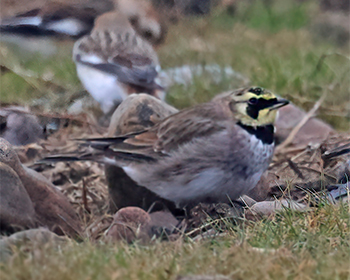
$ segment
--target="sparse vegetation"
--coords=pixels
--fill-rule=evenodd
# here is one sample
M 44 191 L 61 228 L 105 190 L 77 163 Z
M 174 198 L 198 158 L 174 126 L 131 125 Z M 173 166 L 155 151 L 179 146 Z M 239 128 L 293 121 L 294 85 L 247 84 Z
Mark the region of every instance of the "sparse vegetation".
M 255 222 L 247 222 L 237 226 L 232 224 L 225 237 L 212 237 L 198 241 L 185 237 L 173 242 L 163 242 L 156 240 L 153 245 L 144 246 L 140 244 L 129 245 L 122 243 L 111 246 L 103 244 L 93 244 L 86 242 L 78 244 L 71 244 L 59 249 L 53 249 L 48 246 L 44 248 L 31 248 L 31 253 L 18 250 L 7 265 L 1 265 L 1 279 L 101 279 L 176 279 L 177 275 L 199 274 L 210 275 L 222 274 L 237 279 L 349 279 L 350 273 L 349 259 L 350 251 L 350 230 L 349 209 L 347 205 L 326 205 L 306 213 L 298 213 L 291 211 L 287 211 L 278 215 L 274 219 Z
M 314 2 L 299 2 L 291 0 L 286 1 L 273 1 L 268 5 L 262 1 L 255 1 L 251 3 L 242 3 L 234 15 L 219 11 L 205 18 L 188 18 L 180 21 L 178 25 L 170 27 L 166 43 L 158 51 L 163 69 L 181 66 L 185 64 L 197 65 L 218 64 L 223 67 L 230 66 L 247 77 L 253 84 L 268 88 L 288 98 L 305 109 L 310 109 L 315 101 L 322 95 L 323 91 L 328 91 L 328 97 L 320 111 L 320 116 L 340 130 L 347 130 L 349 126 L 349 76 L 350 72 L 349 53 L 347 46 L 338 47 L 331 42 L 318 39 L 309 29 L 310 21 L 319 13 Z M 54 56 L 41 57 L 33 54 L 25 57 L 22 53 L 19 60 L 18 54 L 22 52 L 14 47 L 6 48 L 2 47 L 0 53 L 1 63 L 15 71 L 3 73 L 1 77 L 0 97 L 3 102 L 28 102 L 34 98 L 46 96 L 56 110 L 58 103 L 62 109 L 84 90 L 76 76 L 74 64 L 71 59 L 72 42 L 62 41 L 56 46 L 58 50 Z M 178 85 L 170 88 L 167 101 L 177 107 L 182 108 L 194 103 L 206 101 L 216 94 L 242 85 L 224 78 L 221 84 L 210 84 L 207 79 L 197 79 L 188 87 Z M 33 71 L 35 77 L 29 77 L 28 71 Z
M 286 211 L 271 219 L 254 222 L 243 221 L 237 225 L 230 224 L 225 236 L 212 237 L 198 241 L 185 236 L 176 241 L 168 242 L 155 241 L 152 245 L 146 246 L 139 244 L 92 244 L 88 242 L 69 244 L 59 249 L 53 249 L 49 247 L 18 249 L 8 263 L 0 265 L 0 276 L 2 280 L 15 279 L 176 279 L 176 275 L 199 274 L 213 275 L 222 274 L 238 279 L 350 279 L 350 211 L 348 202 L 340 205 L 326 204 L 307 212 Z M 158 51 L 163 69 L 189 64 L 217 64 L 231 67 L 245 76 L 254 84 L 268 88 L 289 99 L 306 110 L 310 109 L 316 100 L 326 91 L 328 95 L 320 110 L 320 117 L 340 130 L 348 130 L 350 123 L 349 79 L 350 75 L 349 46 L 340 47 L 315 37 L 308 28 L 313 17 L 319 12 L 315 1 L 281 1 L 243 1 L 234 16 L 222 11 L 214 12 L 211 16 L 202 18 L 188 18 L 171 27 L 166 42 Z M 72 43 L 59 42 L 59 51 L 55 56 L 41 57 L 37 55 L 19 59 L 17 49 L 0 46 L 0 63 L 9 69 L 1 74 L 0 94 L 1 102 L 10 103 L 30 104 L 34 98 L 44 97 L 58 111 L 57 103 L 62 109 L 84 90 L 77 79 L 71 56 Z M 167 99 L 170 104 L 180 108 L 199 102 L 207 101 L 216 94 L 242 85 L 232 83 L 229 79 L 225 79 L 219 84 L 210 84 L 207 79 L 198 78 L 189 86 L 176 85 L 170 89 Z

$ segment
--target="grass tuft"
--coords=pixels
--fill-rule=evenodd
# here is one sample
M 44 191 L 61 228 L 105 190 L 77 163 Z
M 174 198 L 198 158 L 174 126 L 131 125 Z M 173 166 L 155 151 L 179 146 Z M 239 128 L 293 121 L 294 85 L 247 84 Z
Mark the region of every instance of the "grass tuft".
M 256 222 L 247 222 L 242 225 L 232 224 L 226 235 L 222 237 L 207 238 L 194 242 L 190 239 L 167 242 L 155 241 L 151 246 L 143 246 L 137 243 L 130 245 L 123 243 L 117 243 L 112 246 L 105 244 L 73 243 L 58 249 L 54 249 L 49 246 L 34 249 L 29 253 L 18 250 L 9 263 L 0 266 L 1 279 L 125 279 L 175 279 L 177 275 L 200 274 L 212 275 L 219 274 L 227 275 L 235 279 L 348 279 L 350 275 L 349 259 L 350 251 L 350 229 L 349 208 L 348 204 L 333 205 L 327 204 L 320 208 L 301 213 L 289 210 L 282 212 L 273 218 Z

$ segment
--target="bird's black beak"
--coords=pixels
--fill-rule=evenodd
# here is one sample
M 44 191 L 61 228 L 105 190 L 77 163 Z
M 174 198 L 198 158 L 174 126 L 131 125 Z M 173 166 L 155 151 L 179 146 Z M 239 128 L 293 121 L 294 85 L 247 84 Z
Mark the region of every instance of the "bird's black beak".
M 276 98 L 275 102 L 274 103 L 270 108 L 270 112 L 272 110 L 274 110 L 278 109 L 289 104 L 289 101 L 285 99 L 281 98 Z

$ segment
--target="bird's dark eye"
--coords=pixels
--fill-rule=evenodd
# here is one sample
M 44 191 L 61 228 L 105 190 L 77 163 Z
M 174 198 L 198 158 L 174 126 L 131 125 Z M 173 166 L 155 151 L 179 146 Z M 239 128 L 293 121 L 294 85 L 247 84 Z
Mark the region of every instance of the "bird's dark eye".
M 152 32 L 148 30 L 146 30 L 145 32 L 144 30 L 143 36 L 144 38 L 149 40 L 150 39 L 153 37 Z
M 138 17 L 136 16 L 131 16 L 129 19 L 129 20 L 131 24 L 131 25 L 135 27 L 138 23 Z
M 248 102 L 250 105 L 256 105 L 258 103 L 258 99 L 256 98 L 250 98 Z

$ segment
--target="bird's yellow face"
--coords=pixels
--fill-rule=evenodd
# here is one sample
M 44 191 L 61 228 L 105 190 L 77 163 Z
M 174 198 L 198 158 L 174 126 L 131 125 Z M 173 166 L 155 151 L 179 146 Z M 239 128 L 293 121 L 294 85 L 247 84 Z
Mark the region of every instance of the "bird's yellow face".
M 236 115 L 236 117 L 242 124 L 255 127 L 268 125 L 274 123 L 276 118 L 277 113 L 277 109 L 281 108 L 289 103 L 289 101 L 281 98 L 277 98 L 273 93 L 264 89 L 260 87 L 254 87 L 245 89 L 233 92 L 231 96 L 233 100 L 230 104 L 231 109 Z

